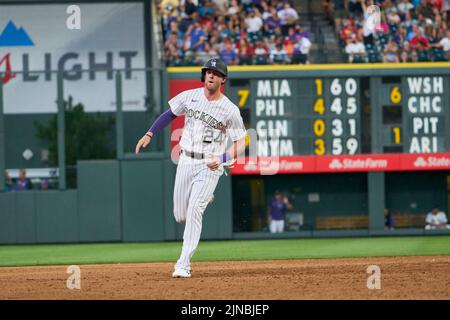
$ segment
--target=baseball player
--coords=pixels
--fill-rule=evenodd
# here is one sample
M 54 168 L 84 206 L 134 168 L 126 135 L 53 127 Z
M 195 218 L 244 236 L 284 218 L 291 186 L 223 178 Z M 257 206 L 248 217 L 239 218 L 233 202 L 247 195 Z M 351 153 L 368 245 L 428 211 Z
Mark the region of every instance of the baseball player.
M 205 83 L 203 87 L 182 92 L 169 101 L 170 108 L 158 117 L 147 132 L 137 143 L 135 153 L 139 153 L 141 147 L 146 147 L 150 142 L 154 134 L 161 130 L 177 117 L 185 115 L 184 129 L 180 143 L 181 153 L 176 173 L 173 200 L 174 204 L 174 216 L 178 223 L 185 223 L 181 255 L 175 265 L 172 276 L 178 278 L 191 278 L 191 271 L 190 262 L 200 239 L 202 224 L 202 216 L 207 206 L 213 198 L 213 194 L 219 179 L 224 171 L 224 167 L 231 165 L 239 154 L 245 150 L 245 138 L 246 132 L 240 112 L 238 107 L 227 98 L 220 90 L 221 86 L 225 84 L 228 74 L 227 66 L 221 59 L 210 59 L 201 70 L 201 81 Z M 227 138 L 231 138 L 232 143 L 227 150 Z

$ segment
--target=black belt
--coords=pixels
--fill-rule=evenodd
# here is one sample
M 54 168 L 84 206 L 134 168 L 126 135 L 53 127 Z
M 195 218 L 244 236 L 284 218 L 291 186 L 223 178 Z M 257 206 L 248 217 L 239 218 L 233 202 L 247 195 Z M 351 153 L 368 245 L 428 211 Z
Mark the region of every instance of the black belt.
M 206 158 L 205 154 L 201 153 L 192 152 L 184 150 L 181 150 L 181 153 L 185 154 L 185 155 L 194 159 L 202 159 Z

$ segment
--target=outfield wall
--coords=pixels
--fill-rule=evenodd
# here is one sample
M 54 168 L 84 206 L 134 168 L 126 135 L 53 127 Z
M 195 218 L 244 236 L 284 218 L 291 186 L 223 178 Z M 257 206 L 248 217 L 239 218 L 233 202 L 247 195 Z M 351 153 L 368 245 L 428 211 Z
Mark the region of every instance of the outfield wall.
M 402 213 L 423 214 L 436 203 L 444 204 L 443 209 L 448 213 L 448 181 L 449 172 L 444 163 L 444 168 L 409 171 L 372 171 L 333 173 L 316 172 L 268 175 L 234 173 L 221 178 L 215 193 L 215 200 L 205 213 L 201 239 L 229 239 L 397 235 L 420 235 L 448 233 L 448 231 L 426 231 L 420 227 L 398 228 L 394 230 L 384 230 L 383 208 L 387 206 Z M 80 161 L 77 165 L 77 190 L 63 188 L 59 190 L 0 193 L 0 243 L 115 242 L 182 240 L 183 225 L 176 224 L 172 212 L 173 186 L 176 168 L 171 159 L 171 151 L 177 141 L 171 141 L 169 132 L 176 128 L 172 127 L 163 133 L 163 151 L 147 152 L 138 156 L 126 150 L 118 153 L 115 160 Z M 409 76 L 435 74 L 446 76 L 450 73 L 449 65 L 426 68 L 390 68 L 385 65 L 378 68 L 354 68 L 350 65 L 336 67 L 330 66 L 315 69 L 311 66 L 290 69 L 273 67 L 263 70 L 233 67 L 230 80 L 243 78 L 266 79 L 285 77 L 296 78 L 320 76 L 325 79 L 331 77 L 359 76 L 369 78 L 371 83 L 377 83 L 374 78 L 404 74 Z M 276 188 L 288 193 L 295 208 L 304 214 L 304 225 L 299 230 L 273 235 L 266 231 L 264 220 L 267 202 Z M 180 68 L 163 74 L 166 80 L 163 92 L 162 110 L 166 108 L 166 101 L 181 89 L 173 86 L 173 80 L 184 81 L 186 88 L 202 86 L 198 79 L 199 68 L 189 69 Z M 347 229 L 321 230 L 315 228 L 315 220 L 326 215 L 343 217 L 364 216 L 367 220 L 367 226 Z M 445 107 L 444 128 L 448 128 L 449 93 L 447 89 L 444 95 Z M 116 139 L 123 139 L 123 125 L 116 126 Z M 376 87 L 372 87 L 372 109 L 377 101 Z M 372 145 L 381 150 L 383 141 L 377 138 Z M 8 126 L 0 126 L 0 135 L 11 138 L 3 129 Z M 136 130 L 144 132 L 148 128 L 141 124 Z M 448 134 L 449 130 L 443 130 L 443 140 Z M 3 143 L 2 161 L 6 153 Z M 251 114 L 247 124 L 252 122 Z M 449 145 L 445 139 L 444 148 Z

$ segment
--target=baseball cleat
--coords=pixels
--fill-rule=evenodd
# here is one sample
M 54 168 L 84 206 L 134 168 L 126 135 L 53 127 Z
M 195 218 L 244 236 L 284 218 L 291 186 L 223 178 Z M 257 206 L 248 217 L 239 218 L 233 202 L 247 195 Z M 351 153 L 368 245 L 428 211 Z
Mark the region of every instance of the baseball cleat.
M 190 278 L 191 276 L 191 275 L 190 271 L 183 269 L 177 269 L 173 272 L 172 277 L 175 278 Z

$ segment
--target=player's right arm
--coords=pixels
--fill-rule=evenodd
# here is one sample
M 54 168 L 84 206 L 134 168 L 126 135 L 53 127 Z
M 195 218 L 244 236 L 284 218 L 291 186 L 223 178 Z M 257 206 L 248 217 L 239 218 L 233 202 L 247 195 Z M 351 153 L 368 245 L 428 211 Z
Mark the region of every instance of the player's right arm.
M 151 141 L 153 135 L 165 128 L 168 124 L 178 116 L 183 115 L 186 103 L 186 91 L 179 94 L 170 100 L 169 103 L 170 108 L 160 115 L 155 121 L 150 128 L 145 134 L 138 142 L 135 148 L 135 152 L 137 155 L 140 151 L 141 147 L 145 148 Z

